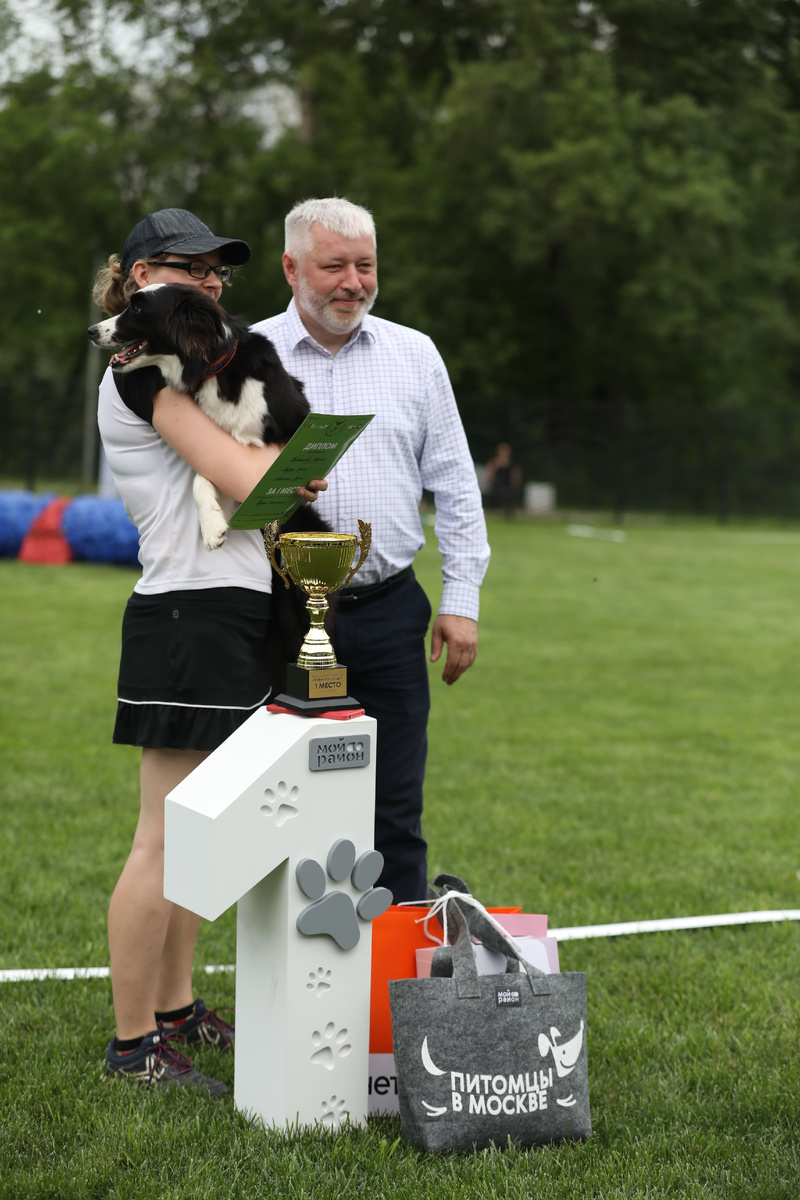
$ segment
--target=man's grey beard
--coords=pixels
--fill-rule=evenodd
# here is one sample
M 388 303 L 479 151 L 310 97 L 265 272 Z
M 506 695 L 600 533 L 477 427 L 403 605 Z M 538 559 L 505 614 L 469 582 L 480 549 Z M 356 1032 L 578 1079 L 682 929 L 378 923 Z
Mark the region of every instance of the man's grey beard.
M 307 312 L 328 332 L 335 334 L 349 333 L 356 329 L 366 314 L 372 309 L 378 293 L 377 286 L 372 297 L 362 300 L 359 308 L 348 315 L 337 316 L 330 307 L 331 301 L 320 296 L 308 283 L 301 273 L 298 284 L 298 293 L 301 306 Z

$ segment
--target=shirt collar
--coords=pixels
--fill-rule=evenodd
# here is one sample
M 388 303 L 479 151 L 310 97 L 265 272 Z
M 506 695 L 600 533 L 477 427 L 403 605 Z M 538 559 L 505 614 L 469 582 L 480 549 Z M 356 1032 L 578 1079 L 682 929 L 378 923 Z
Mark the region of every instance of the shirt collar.
M 330 353 L 326 348 L 320 345 L 307 330 L 302 321 L 293 296 L 287 308 L 287 321 L 291 350 L 296 350 L 299 345 L 304 342 L 322 353 Z M 376 338 L 375 329 L 375 320 L 370 314 L 366 314 L 361 323 L 346 345 L 342 347 L 342 351 L 347 350 L 360 340 L 374 342 Z

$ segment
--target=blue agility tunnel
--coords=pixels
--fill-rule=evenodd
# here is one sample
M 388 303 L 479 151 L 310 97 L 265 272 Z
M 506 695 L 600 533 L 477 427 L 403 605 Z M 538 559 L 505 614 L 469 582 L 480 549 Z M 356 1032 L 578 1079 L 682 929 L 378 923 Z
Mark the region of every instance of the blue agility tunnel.
M 0 491 L 0 557 L 16 557 L 26 533 L 34 520 L 55 497 L 54 493 L 40 494 L 19 490 Z
M 138 566 L 139 537 L 136 528 L 128 517 L 121 500 L 86 495 L 76 497 L 65 510 L 62 519 L 62 529 L 76 560 L 123 565 Z
M 139 538 L 137 530 L 130 520 L 120 499 L 86 495 L 62 502 L 65 506 L 59 516 L 60 529 L 59 540 L 62 534 L 75 560 L 138 567 Z M 9 490 L 0 492 L 0 557 L 17 557 L 23 542 L 35 520 L 58 499 L 56 495 Z M 29 561 L 48 562 L 56 559 L 31 557 Z M 68 553 L 64 556 L 57 561 L 65 561 Z

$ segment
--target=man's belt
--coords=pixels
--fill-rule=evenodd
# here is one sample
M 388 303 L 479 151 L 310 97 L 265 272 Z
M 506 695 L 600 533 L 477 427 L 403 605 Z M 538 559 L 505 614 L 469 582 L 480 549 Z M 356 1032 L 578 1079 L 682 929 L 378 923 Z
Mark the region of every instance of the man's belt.
M 405 569 L 386 579 L 377 583 L 358 588 L 343 588 L 333 594 L 334 608 L 353 608 L 374 601 L 389 592 L 393 587 L 412 575 L 413 570 L 410 564 Z

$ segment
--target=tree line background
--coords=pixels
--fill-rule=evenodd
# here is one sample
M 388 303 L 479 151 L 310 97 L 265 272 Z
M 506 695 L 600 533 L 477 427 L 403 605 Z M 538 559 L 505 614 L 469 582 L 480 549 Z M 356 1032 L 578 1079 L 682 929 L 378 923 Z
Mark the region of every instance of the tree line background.
M 429 332 L 448 363 L 475 460 L 484 463 L 499 440 L 511 440 L 526 479 L 554 482 L 561 506 L 800 516 L 800 336 L 800 2 L 794 0 L 73 0 L 37 5 L 58 39 L 55 50 L 24 60 L 14 9 L 0 4 L 0 261 L 3 279 L 0 351 L 0 475 L 80 477 L 83 440 L 91 282 L 96 267 L 147 211 L 166 206 L 188 207 L 223 235 L 246 238 L 254 255 L 222 302 L 253 321 L 284 308 L 289 297 L 280 266 L 284 214 L 299 198 L 339 193 L 373 210 L 378 228 L 381 293 L 376 313 Z

